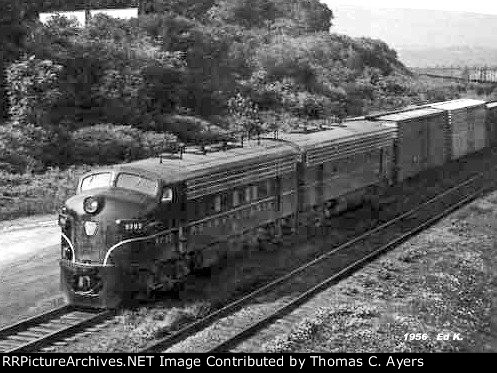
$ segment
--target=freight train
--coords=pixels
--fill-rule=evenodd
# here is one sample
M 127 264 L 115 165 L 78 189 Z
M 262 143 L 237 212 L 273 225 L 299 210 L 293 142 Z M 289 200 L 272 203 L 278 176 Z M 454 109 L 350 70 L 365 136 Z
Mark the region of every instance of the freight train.
M 413 177 L 428 169 L 440 166 L 497 143 L 497 104 L 475 100 L 463 99 L 434 104 L 352 120 L 324 128 L 310 129 L 250 140 L 214 151 L 187 149 L 181 152 L 95 170 L 80 177 L 76 195 L 67 200 L 59 215 L 59 224 L 62 230 L 60 266 L 61 270 L 61 285 L 71 304 L 99 308 L 115 308 L 127 300 L 148 298 L 154 292 L 180 288 L 190 273 L 211 266 L 230 251 L 242 251 L 246 245 L 277 245 L 285 235 L 302 234 L 302 227 L 315 227 L 327 224 L 338 214 L 364 204 L 370 204 L 372 213 L 378 208 L 378 197 L 383 189 Z

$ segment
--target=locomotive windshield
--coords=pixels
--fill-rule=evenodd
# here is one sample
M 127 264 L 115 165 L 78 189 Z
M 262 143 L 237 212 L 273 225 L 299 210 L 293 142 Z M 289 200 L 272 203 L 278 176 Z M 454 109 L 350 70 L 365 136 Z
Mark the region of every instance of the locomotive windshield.
M 116 180 L 116 187 L 132 190 L 154 197 L 157 195 L 158 191 L 159 185 L 158 181 L 145 178 L 137 175 L 125 173 L 120 173 Z
M 81 190 L 82 192 L 98 188 L 109 188 L 113 186 L 120 188 L 136 191 L 153 197 L 157 196 L 159 185 L 158 181 L 146 178 L 138 175 L 127 173 L 119 173 L 115 181 L 115 185 L 113 182 L 113 176 L 111 172 L 101 172 L 86 176 L 81 183 Z
M 81 187 L 81 191 L 85 191 L 97 188 L 111 187 L 112 175 L 110 172 L 105 172 L 103 173 L 98 173 L 90 175 L 86 177 L 82 180 Z

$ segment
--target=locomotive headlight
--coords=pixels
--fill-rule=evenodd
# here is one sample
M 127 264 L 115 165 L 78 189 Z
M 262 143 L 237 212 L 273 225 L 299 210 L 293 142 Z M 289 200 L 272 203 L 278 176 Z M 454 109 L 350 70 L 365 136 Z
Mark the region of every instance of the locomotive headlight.
M 88 197 L 84 200 L 83 205 L 84 211 L 89 214 L 93 214 L 96 213 L 100 206 L 99 200 L 93 197 Z

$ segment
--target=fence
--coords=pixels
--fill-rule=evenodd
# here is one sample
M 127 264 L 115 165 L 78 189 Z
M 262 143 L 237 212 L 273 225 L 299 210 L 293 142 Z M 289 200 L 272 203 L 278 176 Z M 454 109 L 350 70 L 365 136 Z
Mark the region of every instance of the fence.
M 497 67 L 476 67 L 478 66 L 470 67 L 467 66 L 463 67 L 455 67 L 452 66 L 448 67 L 439 67 L 419 68 L 411 69 L 420 75 L 424 75 L 432 77 L 437 77 L 466 82 L 495 83 L 497 83 Z

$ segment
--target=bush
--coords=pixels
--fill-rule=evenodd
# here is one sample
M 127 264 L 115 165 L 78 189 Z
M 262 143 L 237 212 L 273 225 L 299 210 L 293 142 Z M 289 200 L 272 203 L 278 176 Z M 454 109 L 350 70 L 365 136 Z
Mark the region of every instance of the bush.
M 171 133 L 178 137 L 178 139 L 187 144 L 199 144 L 203 142 L 218 141 L 229 138 L 229 134 L 228 131 L 203 119 L 197 117 L 184 115 L 164 115 L 162 116 L 156 116 L 149 125 L 149 129 L 161 132 L 166 132 Z
M 60 91 L 58 87 L 59 76 L 62 70 L 62 66 L 52 62 L 51 60 L 42 60 L 33 57 L 24 57 L 10 65 L 6 71 L 8 84 L 7 88 L 10 101 L 10 114 L 13 121 L 23 124 L 28 123 L 43 127 L 50 127 L 47 115 L 51 108 L 60 97 Z
M 177 137 L 168 133 L 144 132 L 130 126 L 115 126 L 111 124 L 101 124 L 90 127 L 85 127 L 75 132 L 71 135 L 74 148 L 75 163 L 98 164 L 110 164 L 139 159 L 153 156 L 174 148 L 177 144 Z
M 0 126 L 0 170 L 4 170 L 10 172 L 22 173 L 31 170 L 36 170 L 41 169 L 43 165 L 39 158 L 43 156 L 43 151 L 49 143 L 50 136 L 47 132 L 41 128 L 29 124 L 25 125 L 12 122 L 8 122 L 7 124 Z
M 72 167 L 62 171 L 58 168 L 50 168 L 45 172 L 41 174 L 23 173 L 24 174 L 17 173 L 13 174 L 5 171 L 0 171 L 0 220 L 6 220 L 36 214 L 44 214 L 56 212 L 60 208 L 64 201 L 75 193 L 76 188 L 79 177 L 90 169 L 87 165 L 86 166 Z

